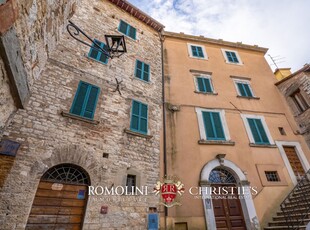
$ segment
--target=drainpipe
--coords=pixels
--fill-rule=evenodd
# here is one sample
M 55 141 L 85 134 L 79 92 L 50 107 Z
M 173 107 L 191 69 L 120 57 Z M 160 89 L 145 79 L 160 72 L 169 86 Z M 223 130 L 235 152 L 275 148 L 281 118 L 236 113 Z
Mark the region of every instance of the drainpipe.
M 167 174 L 167 162 L 166 143 L 166 113 L 165 109 L 166 105 L 165 98 L 165 88 L 164 69 L 164 57 L 163 44 L 164 38 L 161 30 L 160 34 L 161 48 L 161 54 L 162 72 L 162 96 L 163 122 L 163 160 L 164 176 L 168 175 Z M 167 207 L 164 207 L 164 215 L 165 229 L 167 229 L 167 225 L 168 209 Z

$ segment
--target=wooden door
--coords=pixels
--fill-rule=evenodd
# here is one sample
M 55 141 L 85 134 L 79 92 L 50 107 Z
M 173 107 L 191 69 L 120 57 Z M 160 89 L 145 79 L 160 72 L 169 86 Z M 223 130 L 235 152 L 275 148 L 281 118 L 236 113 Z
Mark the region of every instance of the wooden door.
M 286 154 L 292 168 L 294 173 L 297 178 L 298 179 L 304 175 L 305 175 L 305 173 L 304 169 L 296 152 L 295 147 L 284 147 L 284 150 Z
M 47 229 L 60 230 L 80 230 L 82 226 L 87 199 L 87 185 L 76 185 L 55 183 L 51 182 L 41 181 L 39 184 L 28 220 L 26 227 L 27 230 L 43 230 Z
M 221 195 L 217 196 L 218 195 L 212 195 L 213 199 L 212 200 L 214 213 L 216 222 L 216 226 L 218 230 L 246 230 L 246 227 L 242 210 L 240 201 L 238 197 L 238 195 L 235 189 L 234 194 Z M 226 186 L 224 185 L 220 185 L 219 187 L 222 186 Z M 231 185 L 225 185 L 228 186 L 233 186 Z M 214 186 L 216 185 L 211 185 Z

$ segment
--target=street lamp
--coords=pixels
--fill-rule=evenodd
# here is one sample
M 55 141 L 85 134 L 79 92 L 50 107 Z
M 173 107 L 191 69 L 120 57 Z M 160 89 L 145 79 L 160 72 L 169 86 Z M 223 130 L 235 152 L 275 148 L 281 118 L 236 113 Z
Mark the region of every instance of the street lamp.
M 106 46 L 103 48 L 93 39 L 91 38 L 83 31 L 76 25 L 71 21 L 69 19 L 69 23 L 67 26 L 67 30 L 71 37 L 85 45 L 86 45 L 98 51 L 99 52 L 101 52 L 109 58 L 113 59 L 115 57 L 119 57 L 123 54 L 127 52 L 126 48 L 125 39 L 123 35 L 105 35 Z M 79 39 L 80 33 L 85 36 L 88 40 L 92 42 L 91 44 L 88 43 L 80 38 Z

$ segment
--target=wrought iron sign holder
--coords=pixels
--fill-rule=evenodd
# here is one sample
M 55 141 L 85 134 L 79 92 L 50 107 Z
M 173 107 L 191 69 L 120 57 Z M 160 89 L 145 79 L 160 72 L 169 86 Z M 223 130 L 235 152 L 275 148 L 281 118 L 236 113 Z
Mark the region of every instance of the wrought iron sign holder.
M 106 45 L 103 49 L 99 44 L 76 25 L 71 21 L 69 19 L 69 23 L 67 26 L 67 30 L 71 37 L 83 44 L 90 47 L 95 50 L 102 53 L 107 57 L 112 59 L 115 57 L 119 58 L 122 55 L 127 52 L 125 40 L 125 37 L 122 35 L 105 35 L 105 39 Z M 121 96 L 120 88 L 120 84 L 123 83 L 116 78 L 115 79 L 117 84 L 116 89 L 112 92 L 114 92 L 118 91 Z M 88 43 L 88 42 L 84 40 L 88 40 L 92 43 Z M 82 36 L 84 36 L 84 39 L 82 39 Z

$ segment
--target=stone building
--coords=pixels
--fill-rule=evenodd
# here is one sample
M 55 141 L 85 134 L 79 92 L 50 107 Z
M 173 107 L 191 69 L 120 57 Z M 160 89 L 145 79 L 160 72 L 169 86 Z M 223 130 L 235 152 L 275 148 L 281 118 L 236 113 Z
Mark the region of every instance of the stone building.
M 304 137 L 307 143 L 309 148 L 310 148 L 310 104 L 310 65 L 306 64 L 303 68 L 291 74 L 283 74 L 284 78 L 277 82 L 275 84 L 283 95 L 288 104 L 291 109 L 294 116 L 295 120 L 299 126 L 298 133 Z M 282 72 L 281 68 L 274 73 Z
M 10 98 L 0 105 L 1 111 L 10 108 L 7 115 L 1 114 L 1 141 L 12 141 L 20 146 L 15 156 L 7 156 L 14 160 L 3 179 L 0 190 L 0 229 L 41 229 L 49 227 L 56 229 L 100 229 L 145 229 L 147 225 L 147 213 L 158 206 L 158 198 L 152 195 L 121 196 L 88 196 L 88 186 L 100 186 L 110 189 L 119 186 L 153 186 L 159 178 L 160 132 L 162 121 L 162 72 L 161 37 L 162 25 L 126 1 L 120 0 L 42 1 L 28 1 L 8 0 L 1 7 L 14 10 L 17 16 L 2 36 L 1 67 L 1 93 Z M 119 58 L 109 59 L 101 52 L 83 45 L 72 38 L 66 30 L 68 19 L 72 21 L 104 48 L 104 35 L 113 34 L 125 36 L 127 52 Z M 17 80 L 22 79 L 25 91 L 21 106 L 16 106 L 12 96 L 7 96 L 13 81 L 7 81 L 11 78 Z M 7 69 L 13 62 L 8 53 L 10 45 L 18 48 L 17 59 L 23 71 L 11 75 Z M 6 36 L 13 36 L 17 42 L 5 43 Z M 7 150 L 2 146 L 1 152 Z
M 162 218 L 162 225 L 166 223 L 169 229 L 259 229 L 266 226 L 268 221 L 275 225 L 269 229 L 287 229 L 283 216 L 279 217 L 281 221 L 271 222 L 272 217 L 279 209 L 279 205 L 291 190 L 299 178 L 309 170 L 310 152 L 302 136 L 295 134 L 298 128 L 288 107 L 274 85 L 276 81 L 271 70 L 264 57 L 267 52 L 266 48 L 190 35 L 180 33 L 164 32 L 164 64 L 166 107 L 167 138 L 167 175 L 176 175 L 184 185 L 187 192 L 179 198 L 182 205 L 169 208 L 166 216 Z M 246 191 L 254 191 L 240 199 L 229 192 L 224 198 L 207 198 L 200 194 L 210 195 L 210 189 L 220 189 L 226 186 L 237 187 Z

